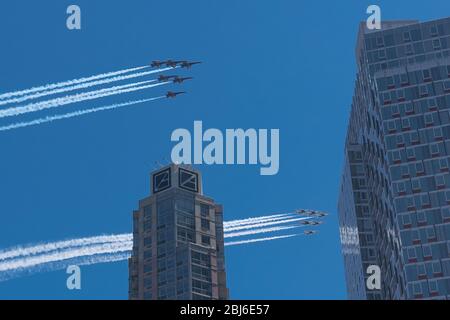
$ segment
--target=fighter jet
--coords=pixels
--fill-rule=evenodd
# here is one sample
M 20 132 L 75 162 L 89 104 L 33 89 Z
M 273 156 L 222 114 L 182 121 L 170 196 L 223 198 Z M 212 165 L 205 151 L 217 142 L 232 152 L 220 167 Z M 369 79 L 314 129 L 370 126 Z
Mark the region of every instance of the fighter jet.
M 307 235 L 311 235 L 317 233 L 317 231 L 313 230 L 315 231 L 311 230 L 304 231 L 304 234 Z
M 166 66 L 174 68 L 178 66 L 178 64 L 183 63 L 183 61 L 176 61 L 172 60 L 169 60 L 165 61 Z
M 164 61 L 160 61 L 154 60 L 156 61 L 152 61 L 151 66 L 152 67 L 160 67 L 167 62 Z
M 175 92 L 169 91 L 168 93 L 167 91 L 166 98 L 175 98 L 177 95 L 187 93 L 185 92 Z
M 180 67 L 181 66 L 183 68 L 190 69 L 193 65 L 202 63 L 199 61 L 193 62 L 185 61 L 181 61 Z
M 173 78 L 178 78 L 178 76 L 174 75 L 168 76 L 164 75 L 160 75 L 158 78 L 158 81 L 161 82 L 165 82 Z
M 186 80 L 189 80 L 194 78 L 192 77 L 187 77 L 181 78 L 177 76 L 175 76 L 173 80 L 174 83 L 178 83 L 180 84 Z
M 305 225 L 309 225 L 313 226 L 322 224 L 324 222 L 320 221 L 311 221 L 307 220 L 305 221 L 301 221 L 300 224 Z
M 318 217 L 324 217 L 328 215 L 327 213 L 321 212 L 317 212 L 319 213 L 314 213 L 313 216 Z

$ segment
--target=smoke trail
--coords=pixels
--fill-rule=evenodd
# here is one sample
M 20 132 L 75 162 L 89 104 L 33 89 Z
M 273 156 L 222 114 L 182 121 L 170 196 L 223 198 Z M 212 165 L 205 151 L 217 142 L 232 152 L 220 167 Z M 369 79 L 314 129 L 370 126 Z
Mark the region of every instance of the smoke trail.
M 278 214 L 265 216 L 255 217 L 243 219 L 236 220 L 225 222 L 224 221 L 224 226 L 228 226 L 241 225 L 253 223 L 261 220 L 272 219 L 283 218 L 287 216 L 292 215 L 291 213 L 285 213 L 281 214 Z
M 131 256 L 131 251 L 125 251 L 127 252 L 113 253 L 101 254 L 89 256 L 83 256 L 70 259 L 52 262 L 33 266 L 33 267 L 18 269 L 9 270 L 9 271 L 0 272 L 0 282 L 9 280 L 20 277 L 32 275 L 37 273 L 48 272 L 65 269 L 71 265 L 79 265 L 77 266 L 114 262 L 126 260 Z
M 0 272 L 10 270 L 28 268 L 41 264 L 70 259 L 82 256 L 90 256 L 98 254 L 115 253 L 123 252 L 132 250 L 133 241 L 123 241 L 125 242 L 107 243 L 75 248 L 69 248 L 64 250 L 51 252 L 42 255 L 32 256 L 28 256 L 17 259 L 6 260 L 6 261 L 0 263 Z
M 310 219 L 310 217 L 303 217 L 301 218 L 295 218 L 287 219 L 276 221 L 272 221 L 247 225 L 240 225 L 227 228 L 226 227 L 226 232 L 228 232 L 240 230 L 250 229 L 268 226 L 280 224 L 285 224 L 293 222 L 296 222 L 304 220 Z
M 54 99 L 37 103 L 30 104 L 20 107 L 16 107 L 0 110 L 0 118 L 20 115 L 21 114 L 39 111 L 49 108 L 58 107 L 69 104 L 90 100 L 97 99 L 109 96 L 132 92 L 147 89 L 167 84 L 170 82 L 163 82 L 155 84 L 144 85 L 140 86 L 142 84 L 153 82 L 153 80 L 118 86 L 88 92 Z
M 107 235 L 81 238 L 77 239 L 73 239 L 38 245 L 20 246 L 14 247 L 7 250 L 0 250 L 0 260 L 10 259 L 15 257 L 39 254 L 63 249 L 71 247 L 78 247 L 88 245 L 103 243 L 108 243 L 128 241 L 133 240 L 133 236 L 130 232 L 129 234 Z
M 52 253 L 47 253 L 43 255 L 29 258 L 16 259 L 11 262 L 0 262 L 0 282 L 26 275 L 36 274 L 35 273 L 52 271 L 64 269 L 70 265 L 89 265 L 108 262 L 114 262 L 128 259 L 130 257 L 132 248 L 132 241 L 129 241 L 121 243 L 97 245 L 84 248 L 71 249 L 60 252 Z M 226 242 L 224 246 L 233 246 L 293 237 L 301 234 L 286 235 Z
M 117 104 L 101 107 L 83 110 L 80 110 L 69 113 L 59 115 L 49 116 L 42 118 L 25 122 L 21 122 L 8 125 L 0 127 L 0 131 L 4 131 L 16 129 L 51 122 L 59 120 L 66 119 L 83 115 L 103 111 L 110 110 L 132 105 L 137 104 L 143 103 L 159 99 L 166 97 L 164 96 L 157 97 L 146 99 L 138 100 Z
M 105 78 L 119 75 L 144 69 L 149 68 L 149 66 L 138 67 L 134 68 L 126 69 L 114 72 L 105 73 L 93 76 L 77 79 L 52 84 L 48 84 L 43 86 L 36 87 L 19 91 L 5 93 L 0 95 L 0 100 L 16 96 L 19 96 L 32 93 L 59 88 L 86 82 Z
M 269 233 L 274 232 L 291 229 L 298 228 L 302 226 L 296 225 L 292 225 L 290 226 L 286 226 L 267 228 L 254 229 L 250 230 L 237 232 L 227 233 L 224 234 L 224 238 L 240 237 L 241 236 L 251 235 L 263 233 Z
M 126 80 L 145 76 L 156 73 L 161 72 L 172 69 L 173 68 L 169 67 L 160 69 L 143 72 L 130 74 L 131 75 L 118 76 L 90 82 L 88 82 L 71 86 L 68 86 L 57 89 L 39 92 L 35 94 L 23 96 L 7 100 L 0 101 L 0 106 L 12 103 L 18 103 L 42 97 L 76 90 L 89 88 L 95 86 Z M 156 79 L 151 82 L 157 81 Z
M 276 236 L 272 237 L 260 238 L 244 240 L 228 242 L 225 243 L 225 246 L 230 246 L 246 244 L 258 242 L 261 242 L 274 240 L 288 238 L 300 235 L 302 234 L 289 234 L 291 235 Z

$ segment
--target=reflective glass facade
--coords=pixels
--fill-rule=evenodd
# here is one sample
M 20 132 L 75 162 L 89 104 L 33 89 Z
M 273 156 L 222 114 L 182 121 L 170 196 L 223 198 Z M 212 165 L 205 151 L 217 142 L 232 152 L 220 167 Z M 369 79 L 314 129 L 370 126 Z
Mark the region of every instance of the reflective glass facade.
M 380 31 L 369 31 L 361 24 L 356 51 L 358 70 L 345 149 L 346 157 L 338 206 L 342 244 L 350 298 L 373 299 L 450 299 L 450 112 L 450 18 L 430 22 L 402 21 L 386 22 Z M 364 281 L 367 263 L 381 266 L 381 290 L 367 290 Z

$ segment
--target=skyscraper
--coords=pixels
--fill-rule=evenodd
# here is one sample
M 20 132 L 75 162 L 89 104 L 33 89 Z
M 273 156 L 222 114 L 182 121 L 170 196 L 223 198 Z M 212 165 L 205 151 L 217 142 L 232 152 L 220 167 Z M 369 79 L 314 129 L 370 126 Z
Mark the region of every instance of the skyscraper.
M 133 212 L 133 251 L 129 263 L 129 299 L 192 299 L 196 300 L 205 299 L 228 299 L 228 291 L 226 281 L 224 247 L 223 215 L 222 206 L 215 203 L 213 199 L 203 195 L 201 176 L 200 172 L 186 167 L 172 164 L 152 173 L 152 195 L 139 201 L 139 209 Z
M 450 299 L 450 293 L 450 112 L 450 18 L 421 23 L 414 21 L 394 21 L 382 23 L 382 30 L 368 30 L 363 22 L 360 27 L 356 48 L 357 74 L 348 130 L 345 146 L 345 160 L 338 206 L 342 247 L 344 258 L 348 295 L 352 299 Z M 381 268 L 381 289 L 369 290 L 366 285 L 367 267 L 375 264 Z

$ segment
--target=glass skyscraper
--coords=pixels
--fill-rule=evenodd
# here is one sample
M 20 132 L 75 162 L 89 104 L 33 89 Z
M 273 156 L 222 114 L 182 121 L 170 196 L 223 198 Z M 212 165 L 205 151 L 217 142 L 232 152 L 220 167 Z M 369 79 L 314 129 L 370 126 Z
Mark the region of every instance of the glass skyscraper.
M 450 299 L 450 293 L 450 62 L 450 18 L 421 23 L 414 21 L 397 21 L 383 22 L 381 30 L 367 30 L 365 23 L 361 23 L 356 48 L 357 74 L 348 130 L 345 146 L 345 159 L 338 206 L 341 240 L 345 266 L 348 295 L 349 299 Z M 367 269 L 372 264 L 381 268 L 381 289 L 368 289 L 366 283 L 368 276 Z
M 129 260 L 129 299 L 157 300 L 178 299 L 188 300 L 217 299 L 228 299 L 225 269 L 223 216 L 222 207 L 209 198 L 202 194 L 201 173 L 190 168 L 172 164 L 152 173 L 152 195 L 139 201 L 139 209 L 133 212 L 133 249 L 132 256 Z

